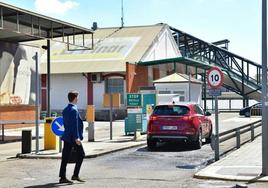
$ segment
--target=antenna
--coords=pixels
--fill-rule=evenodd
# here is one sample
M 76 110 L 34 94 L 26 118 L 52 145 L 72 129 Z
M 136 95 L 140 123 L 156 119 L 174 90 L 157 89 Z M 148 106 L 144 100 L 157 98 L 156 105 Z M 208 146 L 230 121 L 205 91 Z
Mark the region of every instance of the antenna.
M 124 11 L 123 4 L 123 0 L 121 0 L 121 27 L 124 27 Z

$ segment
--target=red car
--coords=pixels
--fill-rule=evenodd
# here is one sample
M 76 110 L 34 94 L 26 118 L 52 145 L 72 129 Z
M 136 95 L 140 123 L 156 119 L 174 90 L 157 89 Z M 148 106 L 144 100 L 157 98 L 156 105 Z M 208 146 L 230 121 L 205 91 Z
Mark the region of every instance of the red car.
M 182 104 L 178 105 L 174 104 L 170 105 L 159 105 L 155 107 L 153 112 L 148 123 L 147 132 L 147 145 L 149 150 L 154 149 L 156 146 L 157 142 L 163 142 L 184 140 L 192 142 L 194 148 L 200 149 L 202 145 L 202 139 L 205 138 L 207 143 L 211 141 L 212 129 L 212 123 L 209 117 L 212 114 L 204 111 L 201 106 L 197 104 L 190 103 L 188 104 Z

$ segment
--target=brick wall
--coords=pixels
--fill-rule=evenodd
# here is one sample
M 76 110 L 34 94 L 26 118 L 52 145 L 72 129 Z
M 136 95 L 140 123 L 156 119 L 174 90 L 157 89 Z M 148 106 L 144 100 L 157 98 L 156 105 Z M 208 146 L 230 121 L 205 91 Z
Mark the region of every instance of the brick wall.
M 160 78 L 160 73 L 159 68 L 153 68 L 153 80 L 156 80 Z
M 0 106 L 0 120 L 35 120 L 35 106 L 27 105 L 3 105 L 5 106 Z M 4 127 L 7 128 L 14 128 L 23 127 L 34 126 L 32 125 L 21 125 L 15 124 L 17 125 L 9 125 Z
M 144 66 L 140 66 L 133 64 L 126 63 L 126 74 L 127 88 L 127 92 L 130 93 L 135 93 L 139 91 L 139 87 L 144 86 L 148 86 L 148 68 Z

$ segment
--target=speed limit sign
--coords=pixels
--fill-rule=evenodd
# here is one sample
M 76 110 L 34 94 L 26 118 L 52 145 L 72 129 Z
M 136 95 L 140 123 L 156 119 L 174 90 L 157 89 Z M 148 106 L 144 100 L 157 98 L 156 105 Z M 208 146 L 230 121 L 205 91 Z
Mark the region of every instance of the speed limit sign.
M 207 74 L 207 81 L 209 86 L 213 89 L 217 89 L 221 87 L 223 83 L 224 79 L 224 76 L 222 71 L 217 67 L 214 67 L 210 69 L 209 70 Z

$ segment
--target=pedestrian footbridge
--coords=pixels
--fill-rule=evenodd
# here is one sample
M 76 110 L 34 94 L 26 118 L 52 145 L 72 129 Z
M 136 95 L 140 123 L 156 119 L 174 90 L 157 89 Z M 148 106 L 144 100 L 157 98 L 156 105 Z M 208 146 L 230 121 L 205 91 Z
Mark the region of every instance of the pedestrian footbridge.
M 168 63 L 174 63 L 174 71 L 176 71 L 176 64 L 178 63 L 185 64 L 187 70 L 187 66 L 194 67 L 196 68 L 196 74 L 201 75 L 204 82 L 206 75 L 204 71 L 214 66 L 221 68 L 224 73 L 224 82 L 223 86 L 229 90 L 235 92 L 243 97 L 243 104 L 244 106 L 248 105 L 248 99 L 254 99 L 260 102 L 261 98 L 261 75 L 262 69 L 261 65 L 238 55 L 228 51 L 228 46 L 229 40 L 224 40 L 213 43 L 209 43 L 191 35 L 172 27 L 169 27 L 175 40 L 182 55 L 182 57 L 169 59 L 145 62 L 139 62 L 138 65 L 143 65 L 147 66 L 152 65 Z M 206 91 L 206 84 L 204 84 L 205 89 Z M 187 71 L 184 72 L 187 74 Z

